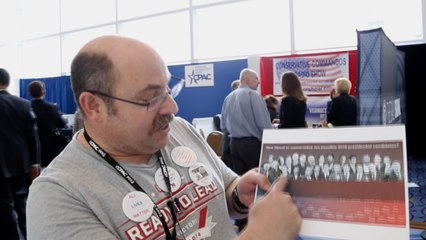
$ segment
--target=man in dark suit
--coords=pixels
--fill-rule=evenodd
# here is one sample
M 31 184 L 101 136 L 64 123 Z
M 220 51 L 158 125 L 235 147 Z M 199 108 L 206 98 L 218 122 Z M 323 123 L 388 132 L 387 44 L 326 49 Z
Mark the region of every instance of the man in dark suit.
M 44 97 L 46 92 L 44 83 L 40 81 L 32 81 L 28 86 L 28 92 L 32 98 L 31 105 L 36 116 L 40 141 L 41 151 L 41 167 L 44 168 L 56 157 L 67 143 L 66 141 L 66 137 L 59 133 L 59 129 L 67 127 L 66 121 L 63 118 L 61 112 L 57 106 L 44 100 Z
M 36 118 L 30 106 L 30 102 L 21 98 L 12 95 L 7 91 L 10 81 L 9 73 L 0 67 L 0 220 L 2 227 L 1 238 L 11 240 L 19 240 L 19 230 L 24 237 L 26 234 L 26 213 L 25 209 L 29 183 L 39 174 L 40 169 L 39 165 L 40 161 L 38 133 L 36 123 Z M 15 212 L 18 219 L 18 225 L 15 218 Z
M 339 78 L 334 81 L 334 86 L 336 90 L 337 96 L 332 99 L 331 107 L 329 113 L 327 113 L 327 123 L 333 126 L 353 126 L 357 125 L 357 101 L 355 97 L 349 95 L 352 85 L 349 79 L 343 78 Z

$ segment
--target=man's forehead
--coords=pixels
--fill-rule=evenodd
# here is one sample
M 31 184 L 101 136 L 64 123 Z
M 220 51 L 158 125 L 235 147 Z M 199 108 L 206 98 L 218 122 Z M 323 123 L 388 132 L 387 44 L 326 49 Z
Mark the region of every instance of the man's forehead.
M 142 79 L 134 81 L 127 81 L 123 78 L 116 84 L 115 91 L 117 92 L 121 92 L 132 93 L 138 95 L 150 94 L 150 93 L 165 89 L 165 86 L 167 86 L 167 82 L 158 80 L 146 80 Z
M 130 57 L 122 56 L 116 56 L 118 58 L 112 59 L 115 70 L 118 80 L 118 84 L 122 84 L 125 82 L 134 86 L 130 86 L 139 89 L 154 90 L 163 87 L 170 81 L 170 74 L 167 68 L 160 59 L 153 57 L 148 59 L 146 55 L 140 54 L 143 56 L 128 56 Z

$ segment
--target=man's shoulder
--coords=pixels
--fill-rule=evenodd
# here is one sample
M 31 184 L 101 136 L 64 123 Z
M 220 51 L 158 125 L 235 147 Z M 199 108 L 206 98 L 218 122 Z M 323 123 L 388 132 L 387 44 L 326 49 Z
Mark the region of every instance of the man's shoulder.
M 240 95 L 242 99 L 243 98 L 247 98 L 247 100 L 250 100 L 255 99 L 257 101 L 261 100 L 260 101 L 264 102 L 264 100 L 262 96 L 258 91 L 251 89 L 245 89 L 245 91 L 241 91 Z
M 186 120 L 178 116 L 175 116 L 173 120 L 170 124 L 171 128 L 175 128 L 174 129 L 178 128 L 182 129 L 180 128 L 189 128 L 189 127 L 191 124 Z
M 49 102 L 45 100 L 35 100 L 34 103 L 36 103 L 46 107 L 53 108 L 57 108 L 57 105 L 53 103 Z
M 2 98 L 10 102 L 13 102 L 15 104 L 19 104 L 21 106 L 29 106 L 31 105 L 29 100 L 23 98 L 7 93 L 5 94 L 0 94 L 0 98 Z
M 43 111 L 47 111 L 52 113 L 56 113 L 60 111 L 58 106 L 56 104 L 43 100 L 33 100 L 32 102 L 32 106 L 37 108 Z
M 198 134 L 196 128 L 190 123 L 186 120 L 180 117 L 175 117 L 173 121 L 170 124 L 170 139 L 169 143 L 177 141 L 180 142 L 182 141 L 187 143 L 191 142 L 193 143 L 198 142 L 202 139 L 201 135 Z
M 232 98 L 233 98 L 239 94 L 240 94 L 241 90 L 242 89 L 237 89 L 235 90 L 230 92 L 225 98 L 225 100 Z
M 46 105 L 46 107 L 50 108 L 51 110 L 56 112 L 59 111 L 59 108 L 57 104 L 45 101 L 44 101 Z

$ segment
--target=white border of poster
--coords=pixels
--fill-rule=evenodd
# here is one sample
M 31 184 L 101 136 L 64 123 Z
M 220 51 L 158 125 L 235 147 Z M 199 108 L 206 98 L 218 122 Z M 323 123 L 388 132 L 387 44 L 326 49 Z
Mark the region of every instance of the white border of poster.
M 317 152 L 321 153 L 325 151 L 339 153 L 360 152 L 364 153 L 364 151 L 371 153 L 379 151 L 388 153 L 391 152 L 400 157 L 402 178 L 399 182 L 400 189 L 399 193 L 401 208 L 398 219 L 392 219 L 398 224 L 382 224 L 377 221 L 373 223 L 357 221 L 352 218 L 339 218 L 343 221 L 336 220 L 332 221 L 326 219 L 304 218 L 299 238 L 297 239 L 306 240 L 333 239 L 361 239 L 365 240 L 392 239 L 406 240 L 410 237 L 409 220 L 408 184 L 405 125 L 388 125 L 386 126 L 340 127 L 330 128 L 279 129 L 269 129 L 263 131 L 262 150 L 259 166 L 263 174 L 263 165 L 268 162 L 271 157 L 271 153 L 288 153 L 292 151 L 303 152 L 304 150 L 312 152 Z M 296 203 L 303 217 L 302 212 L 310 211 L 311 206 L 307 205 L 306 209 L 300 206 L 295 199 Z M 319 186 L 313 181 L 303 181 L 304 186 Z M 358 189 L 364 189 L 364 185 L 366 186 L 371 183 L 376 184 L 371 182 L 359 182 Z M 324 196 L 314 198 L 319 201 L 329 201 Z M 257 192 L 257 197 L 261 197 L 264 193 L 258 189 Z M 343 201 L 341 210 L 345 211 L 347 207 Z M 351 188 L 349 192 L 355 194 L 359 191 Z M 387 192 L 392 192 L 396 190 L 388 188 Z M 379 205 L 381 199 L 376 199 Z M 289 181 L 296 181 L 290 178 Z M 291 150 L 293 146 L 295 150 Z M 336 148 L 329 148 L 332 146 Z
M 191 65 L 185 66 L 185 87 L 199 87 L 214 86 L 214 65 L 212 64 L 202 64 L 198 65 Z
M 307 56 L 300 56 L 277 58 L 273 58 L 273 95 L 282 95 L 281 84 L 281 80 L 280 78 L 283 72 L 292 71 L 298 75 L 301 81 L 303 90 L 306 95 L 315 94 L 329 94 L 330 91 L 334 83 L 334 80 L 340 77 L 344 77 L 349 78 L 349 53 L 342 53 L 340 54 L 331 54 Z

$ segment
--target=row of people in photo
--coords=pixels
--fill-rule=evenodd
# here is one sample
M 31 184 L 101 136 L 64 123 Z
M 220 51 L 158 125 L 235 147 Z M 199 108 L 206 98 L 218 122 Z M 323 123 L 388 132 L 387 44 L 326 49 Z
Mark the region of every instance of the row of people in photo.
M 321 154 L 317 157 L 312 154 L 308 155 L 295 152 L 291 155 L 285 157 L 281 156 L 276 157 L 272 154 L 269 155 L 268 159 L 261 164 L 261 172 L 267 176 L 272 183 L 278 176 L 286 176 L 290 179 L 299 180 L 320 180 L 343 181 L 402 181 L 403 175 L 400 161 L 391 159 L 391 155 L 386 155 L 374 154 L 372 162 L 369 154 L 364 154 L 359 163 L 356 155 L 347 156 L 343 154 L 339 156 L 339 160 L 335 162 L 335 158 L 333 154 Z

